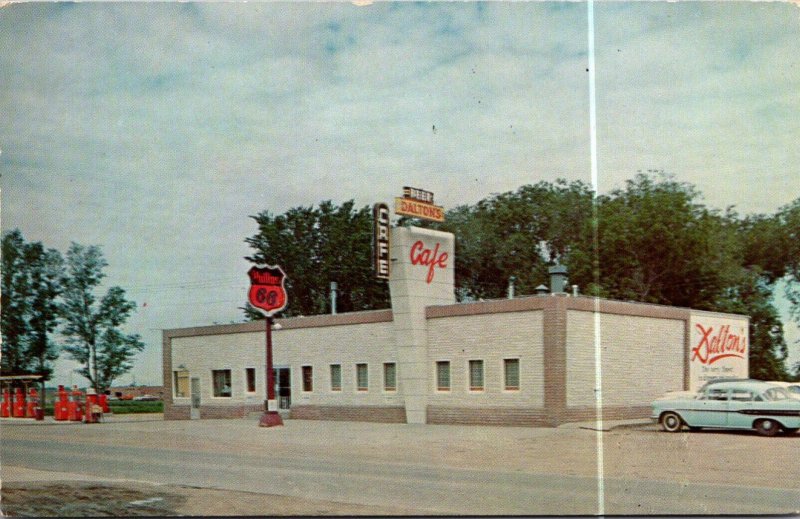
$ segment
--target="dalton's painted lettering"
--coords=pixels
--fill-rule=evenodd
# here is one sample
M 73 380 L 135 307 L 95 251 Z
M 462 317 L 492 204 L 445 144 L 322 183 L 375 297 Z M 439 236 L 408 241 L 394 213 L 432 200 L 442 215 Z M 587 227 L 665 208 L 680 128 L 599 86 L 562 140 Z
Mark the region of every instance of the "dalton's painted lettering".
M 697 360 L 703 364 L 711 364 L 723 358 L 733 357 L 744 358 L 747 353 L 747 336 L 730 333 L 730 325 L 724 325 L 719 327 L 717 332 L 714 336 L 714 327 L 710 326 L 706 327 L 696 322 L 695 326 L 700 335 L 700 339 L 691 351 L 692 354 L 691 361 Z

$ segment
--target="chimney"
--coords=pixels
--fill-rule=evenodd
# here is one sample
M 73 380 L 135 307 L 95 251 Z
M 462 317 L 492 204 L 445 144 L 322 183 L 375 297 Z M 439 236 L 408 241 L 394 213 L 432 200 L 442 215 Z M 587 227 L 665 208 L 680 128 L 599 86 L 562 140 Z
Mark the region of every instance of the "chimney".
M 567 285 L 567 268 L 559 263 L 548 269 L 550 276 L 550 290 L 552 294 L 561 294 L 565 293 L 565 288 Z

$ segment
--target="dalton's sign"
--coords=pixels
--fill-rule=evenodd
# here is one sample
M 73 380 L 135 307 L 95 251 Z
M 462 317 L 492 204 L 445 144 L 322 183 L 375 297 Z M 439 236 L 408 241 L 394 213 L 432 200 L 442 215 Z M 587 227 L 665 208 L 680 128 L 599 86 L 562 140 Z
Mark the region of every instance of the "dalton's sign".
M 376 278 L 381 279 L 388 280 L 390 275 L 390 216 L 388 204 L 382 203 L 376 203 L 373 207 L 373 265 Z
M 395 213 L 401 215 L 440 222 L 444 222 L 444 211 L 443 207 L 434 205 L 433 196 L 432 192 L 427 191 L 416 188 L 405 186 L 403 189 L 403 197 L 399 197 L 395 198 Z
M 274 265 L 261 268 L 253 266 L 247 273 L 251 281 L 251 286 L 249 292 L 249 301 L 251 305 L 261 310 L 269 317 L 285 308 L 288 301 L 284 283 L 285 283 L 286 275 L 280 266 Z
M 700 313 L 693 313 L 690 320 L 690 348 L 689 352 L 690 372 L 690 389 L 697 390 L 706 382 L 717 378 L 728 377 L 747 378 L 749 374 L 749 346 L 748 339 L 749 325 L 747 319 L 708 315 Z

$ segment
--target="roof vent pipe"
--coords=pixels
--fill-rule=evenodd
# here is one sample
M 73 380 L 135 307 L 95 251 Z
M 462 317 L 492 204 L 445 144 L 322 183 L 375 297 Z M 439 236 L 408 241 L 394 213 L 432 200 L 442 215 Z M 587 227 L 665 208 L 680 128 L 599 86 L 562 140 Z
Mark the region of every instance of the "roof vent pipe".
M 337 301 L 337 289 L 338 287 L 337 282 L 333 281 L 330 284 L 330 288 L 331 294 L 330 292 L 331 306 L 331 314 L 337 314 L 337 309 L 336 305 Z
M 548 269 L 550 276 L 550 291 L 554 294 L 560 294 L 565 293 L 565 289 L 567 285 L 567 268 L 559 263 Z
M 508 299 L 512 299 L 514 298 L 515 286 L 516 277 L 514 276 L 510 276 L 508 282 L 508 291 L 507 295 Z
M 573 297 L 577 297 L 579 294 L 578 289 L 578 285 L 574 284 L 572 286 L 572 293 Z
M 548 287 L 542 284 L 538 286 L 534 289 L 537 295 L 546 295 L 548 292 Z

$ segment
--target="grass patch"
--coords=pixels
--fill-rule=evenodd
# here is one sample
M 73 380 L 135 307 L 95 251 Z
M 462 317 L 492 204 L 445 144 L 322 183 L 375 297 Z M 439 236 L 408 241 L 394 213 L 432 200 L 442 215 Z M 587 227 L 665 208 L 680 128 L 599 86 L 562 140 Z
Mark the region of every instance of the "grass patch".
M 163 401 L 110 401 L 109 406 L 112 413 L 117 414 L 146 413 L 163 413 Z
M 109 404 L 110 411 L 115 414 L 151 413 L 163 413 L 163 401 L 110 401 Z M 54 406 L 49 404 L 44 407 L 44 412 L 46 416 L 54 416 Z

